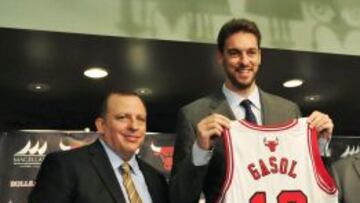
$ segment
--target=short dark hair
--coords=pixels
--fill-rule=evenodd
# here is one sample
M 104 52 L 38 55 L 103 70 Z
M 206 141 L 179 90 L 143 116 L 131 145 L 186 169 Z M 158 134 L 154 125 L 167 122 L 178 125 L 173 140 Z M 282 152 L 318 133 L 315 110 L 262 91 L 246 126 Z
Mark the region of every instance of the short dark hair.
M 129 91 L 110 90 L 105 96 L 100 106 L 98 114 L 98 117 L 105 118 L 108 110 L 108 102 L 109 98 L 113 95 L 131 96 L 133 96 L 138 97 L 141 101 L 145 107 L 146 108 L 144 100 L 142 99 L 140 95 L 135 92 Z
M 225 41 L 233 34 L 238 32 L 242 32 L 254 34 L 257 38 L 258 46 L 260 49 L 261 39 L 261 34 L 255 22 L 245 19 L 231 19 L 231 20 L 225 23 L 221 28 L 218 34 L 217 43 L 217 47 L 220 52 L 223 53 L 224 49 Z

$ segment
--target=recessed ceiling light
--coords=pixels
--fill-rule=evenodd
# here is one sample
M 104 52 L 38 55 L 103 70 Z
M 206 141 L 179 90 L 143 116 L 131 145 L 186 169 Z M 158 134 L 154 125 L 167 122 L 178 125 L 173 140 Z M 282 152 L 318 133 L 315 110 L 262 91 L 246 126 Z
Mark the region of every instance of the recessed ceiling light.
M 300 86 L 303 84 L 303 80 L 299 79 L 290 79 L 292 80 L 285 81 L 283 84 L 284 87 L 288 88 L 292 88 Z
M 95 79 L 100 79 L 105 77 L 109 74 L 108 73 L 105 68 L 99 67 L 93 67 L 89 68 L 84 71 L 84 75 L 87 77 Z
M 304 100 L 307 102 L 318 102 L 321 98 L 321 96 L 319 95 L 307 95 L 309 96 L 305 96 Z
M 139 88 L 135 90 L 136 93 L 141 96 L 147 96 L 152 94 L 152 90 L 148 88 L 144 87 L 140 88 Z
M 49 85 L 44 83 L 40 83 L 34 82 L 35 83 L 31 83 L 27 85 L 27 89 L 33 92 L 45 92 L 49 90 L 50 88 L 50 86 Z

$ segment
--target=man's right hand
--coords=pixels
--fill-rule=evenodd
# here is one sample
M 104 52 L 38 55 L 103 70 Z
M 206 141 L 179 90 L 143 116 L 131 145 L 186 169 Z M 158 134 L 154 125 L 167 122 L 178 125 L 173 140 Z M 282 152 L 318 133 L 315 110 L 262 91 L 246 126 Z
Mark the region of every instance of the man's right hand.
M 204 150 L 211 150 L 214 144 L 214 139 L 215 137 L 219 137 L 223 134 L 222 133 L 225 128 L 229 128 L 230 122 L 230 120 L 224 116 L 219 114 L 214 113 L 209 116 L 208 116 L 203 119 L 198 123 L 196 128 L 197 134 L 197 143 L 200 148 Z

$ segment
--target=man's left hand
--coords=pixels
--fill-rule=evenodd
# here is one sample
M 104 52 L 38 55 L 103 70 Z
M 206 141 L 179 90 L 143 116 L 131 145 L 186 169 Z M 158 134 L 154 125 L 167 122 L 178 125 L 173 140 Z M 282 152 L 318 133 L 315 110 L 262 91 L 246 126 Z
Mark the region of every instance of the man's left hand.
M 325 139 L 329 139 L 331 138 L 334 126 L 332 119 L 326 114 L 322 113 L 318 111 L 315 111 L 311 113 L 307 120 L 308 123 L 311 128 L 315 128 L 321 137 L 324 137 Z

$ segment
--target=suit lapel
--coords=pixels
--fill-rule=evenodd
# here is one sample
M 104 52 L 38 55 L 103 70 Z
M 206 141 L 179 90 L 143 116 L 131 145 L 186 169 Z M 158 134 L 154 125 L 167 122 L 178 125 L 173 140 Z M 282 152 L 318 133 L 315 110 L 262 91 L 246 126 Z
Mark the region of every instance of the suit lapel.
M 223 115 L 227 117 L 232 120 L 236 119 L 235 118 L 234 114 L 231 109 L 228 103 L 225 98 L 225 97 L 221 91 L 218 91 L 217 93 L 213 95 L 213 99 L 211 105 L 212 113 L 218 113 Z
M 360 152 L 358 155 L 354 156 L 353 163 L 353 167 L 354 165 L 355 170 L 359 176 L 360 178 Z
M 259 92 L 261 105 L 261 113 L 263 124 L 264 125 L 268 125 L 266 124 L 272 123 L 271 118 L 272 118 L 271 115 L 272 110 L 273 112 L 271 102 L 269 96 L 263 91 L 259 88 Z
M 273 95 L 270 94 L 265 92 L 260 89 L 259 90 L 260 99 L 261 105 L 261 110 L 263 125 L 267 125 L 276 124 L 287 121 L 289 119 L 296 118 L 294 117 L 296 116 L 292 117 L 289 115 L 291 114 L 287 115 L 282 114 L 280 109 L 278 108 L 281 108 L 281 104 L 277 101 L 275 101 Z
M 140 169 L 143 174 L 148 190 L 153 202 L 157 202 L 156 199 L 154 199 L 156 196 L 156 192 L 159 191 L 159 186 L 156 181 L 156 179 L 154 179 L 154 175 L 149 171 L 145 165 L 142 160 L 137 157 L 136 156 L 138 164 Z
M 101 180 L 103 181 L 104 185 L 104 186 L 109 192 L 115 201 L 113 202 L 121 203 L 125 203 L 125 200 L 121 190 L 120 186 L 114 173 L 112 167 L 100 142 L 98 140 L 93 144 L 91 145 L 89 149 L 89 153 L 90 159 Z

